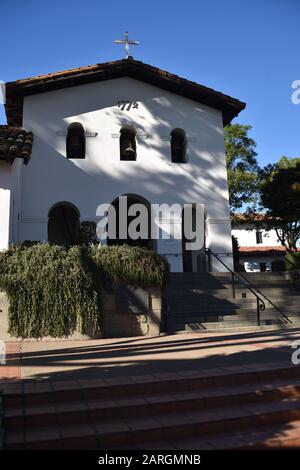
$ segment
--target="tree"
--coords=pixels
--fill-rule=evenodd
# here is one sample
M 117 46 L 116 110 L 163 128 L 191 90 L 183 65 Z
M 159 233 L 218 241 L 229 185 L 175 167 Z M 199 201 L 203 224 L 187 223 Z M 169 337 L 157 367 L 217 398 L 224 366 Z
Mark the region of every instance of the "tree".
M 277 164 L 269 165 L 262 170 L 260 174 L 261 180 L 261 200 L 263 207 L 267 209 L 266 218 L 269 228 L 274 228 L 281 243 L 286 248 L 287 252 L 297 252 L 297 243 L 300 238 L 300 158 L 289 159 L 288 157 L 282 157 Z
M 240 262 L 239 250 L 239 246 L 238 239 L 234 236 L 232 234 L 232 241 L 233 253 L 234 271 L 241 272 L 241 271 L 245 271 L 243 263 Z
M 229 198 L 230 208 L 233 212 L 246 204 L 250 205 L 256 203 L 258 194 L 257 188 L 258 178 L 258 171 L 257 154 L 255 150 L 256 144 L 255 140 L 249 137 L 248 134 L 252 127 L 250 125 L 232 124 L 225 127 L 225 145 L 227 168 L 228 180 Z
M 296 167 L 299 162 L 300 164 L 300 157 L 292 158 L 290 158 L 286 156 L 282 156 L 277 163 L 269 164 L 262 168 L 259 168 L 259 177 L 260 181 L 262 184 L 274 174 L 277 170 L 282 169 Z

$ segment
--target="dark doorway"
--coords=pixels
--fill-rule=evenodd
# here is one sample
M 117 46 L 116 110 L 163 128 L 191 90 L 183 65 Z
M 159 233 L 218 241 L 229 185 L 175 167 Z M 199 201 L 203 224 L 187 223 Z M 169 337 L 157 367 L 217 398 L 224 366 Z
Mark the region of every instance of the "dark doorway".
M 61 203 L 56 205 L 49 211 L 48 228 L 48 239 L 49 243 L 62 246 L 71 246 L 77 244 L 79 240 L 80 232 L 80 227 L 79 212 L 76 207 L 68 203 Z
M 193 203 L 192 211 L 188 211 L 185 206 L 182 212 L 182 248 L 183 270 L 185 272 L 202 272 L 206 271 L 205 243 L 205 237 L 204 233 L 205 229 L 204 225 L 206 220 L 197 220 L 196 206 Z M 186 244 L 188 242 L 195 242 L 196 238 L 192 238 L 186 237 L 186 234 L 184 230 L 185 224 L 186 222 L 189 231 L 196 232 L 196 224 L 202 223 L 203 237 L 203 241 L 204 243 L 201 249 L 195 249 L 193 250 L 187 249 Z M 191 215 L 191 220 L 187 220 L 187 214 Z
M 116 230 L 115 237 L 108 236 L 108 245 L 119 245 L 126 244 L 132 246 L 137 246 L 149 249 L 153 249 L 153 245 L 151 237 L 151 207 L 149 202 L 141 196 L 129 194 L 131 195 L 124 195 L 127 199 L 127 213 L 122 214 L 126 226 L 125 229 L 126 234 L 122 234 L 122 230 L 120 227 L 120 210 L 124 210 L 124 207 L 120 201 L 120 198 L 115 199 L 112 203 L 112 205 L 115 209 L 116 217 Z M 137 238 L 132 238 L 128 232 L 128 228 L 133 221 L 139 216 L 139 212 L 135 215 L 128 215 L 128 212 L 134 204 L 141 204 L 145 208 L 145 212 L 147 215 L 145 225 L 142 227 L 138 225 L 136 230 L 143 233 Z M 110 228 L 111 216 L 109 213 L 108 218 L 108 233 L 110 236 Z

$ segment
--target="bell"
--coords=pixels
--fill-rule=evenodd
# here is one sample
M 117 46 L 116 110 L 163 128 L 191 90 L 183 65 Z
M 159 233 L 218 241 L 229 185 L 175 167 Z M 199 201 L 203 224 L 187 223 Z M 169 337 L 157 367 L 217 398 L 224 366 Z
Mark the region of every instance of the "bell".
M 124 148 L 123 154 L 125 157 L 130 158 L 134 158 L 135 156 L 135 151 L 132 145 L 132 142 L 130 141 L 125 149 Z

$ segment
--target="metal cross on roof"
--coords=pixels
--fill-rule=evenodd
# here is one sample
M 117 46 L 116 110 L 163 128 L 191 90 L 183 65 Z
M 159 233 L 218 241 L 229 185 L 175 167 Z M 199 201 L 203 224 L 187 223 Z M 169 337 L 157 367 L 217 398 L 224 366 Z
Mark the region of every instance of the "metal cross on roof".
M 127 30 L 124 34 L 125 38 L 124 40 L 115 40 L 114 42 L 117 44 L 124 44 L 125 46 L 126 58 L 127 60 L 130 56 L 130 52 L 129 45 L 138 45 L 140 44 L 139 41 L 134 41 L 129 39 L 128 35 L 128 31 Z

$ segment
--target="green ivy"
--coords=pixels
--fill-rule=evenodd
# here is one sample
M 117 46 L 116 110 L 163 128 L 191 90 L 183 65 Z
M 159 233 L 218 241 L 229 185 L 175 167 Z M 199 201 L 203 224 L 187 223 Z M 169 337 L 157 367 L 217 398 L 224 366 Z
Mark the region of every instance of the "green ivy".
M 168 281 L 169 269 L 169 265 L 165 258 L 152 251 L 138 247 L 131 247 L 127 245 L 121 245 L 119 246 L 104 246 L 99 248 L 95 247 L 90 248 L 91 257 L 101 273 L 114 282 L 122 281 L 134 286 L 147 287 L 155 285 L 165 287 Z
M 82 247 L 75 247 L 68 250 L 61 247 L 44 244 L 38 244 L 30 247 L 13 247 L 8 251 L 1 254 L 0 263 L 0 287 L 6 291 L 10 301 L 9 318 L 9 333 L 15 336 L 28 337 L 38 337 L 47 336 L 60 337 L 65 336 L 73 332 L 77 324 L 82 332 L 86 331 L 87 324 L 91 324 L 93 333 L 98 334 L 100 330 L 100 317 L 102 302 L 102 290 L 96 288 L 92 275 L 86 268 L 81 255 Z
M 28 338 L 36 338 L 44 336 L 61 337 L 71 334 L 77 327 L 83 334 L 89 330 L 93 334 L 99 334 L 101 330 L 101 315 L 103 308 L 103 292 L 101 280 L 106 278 L 113 282 L 122 281 L 132 285 L 144 287 L 155 285 L 165 286 L 168 275 L 168 264 L 165 259 L 155 253 L 140 248 L 124 246 L 116 246 L 99 248 L 93 247 L 76 246 L 69 249 L 52 245 L 39 243 L 31 246 L 14 246 L 7 251 L 0 253 L 0 288 L 6 291 L 10 302 L 9 315 L 9 333 L 14 336 Z

